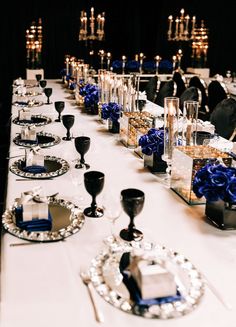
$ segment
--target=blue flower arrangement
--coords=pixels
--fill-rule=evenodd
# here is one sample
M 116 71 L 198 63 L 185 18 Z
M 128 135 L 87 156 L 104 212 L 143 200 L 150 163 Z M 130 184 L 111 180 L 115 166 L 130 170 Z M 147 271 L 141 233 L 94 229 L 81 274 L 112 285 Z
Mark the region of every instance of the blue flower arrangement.
M 115 70 L 117 70 L 122 68 L 122 61 L 120 60 L 114 60 L 112 63 L 112 68 Z
M 194 178 L 193 183 L 193 190 L 197 197 L 200 198 L 203 196 L 205 197 L 207 201 L 212 202 L 222 200 L 225 202 L 232 203 L 236 202 L 236 168 L 231 167 L 227 167 L 221 164 L 210 163 L 205 166 L 199 170 L 197 172 Z
M 134 60 L 131 60 L 127 62 L 126 67 L 129 71 L 138 71 L 140 66 L 140 63 L 138 61 Z
M 81 90 L 79 91 L 80 95 L 84 97 L 84 102 L 86 107 L 97 105 L 99 100 L 98 90 L 98 86 L 94 84 L 89 84 L 89 83 L 79 89 Z
M 109 102 L 108 104 L 104 103 L 102 106 L 101 117 L 106 120 L 110 118 L 113 122 L 118 120 L 120 118 L 121 110 L 122 106 L 114 102 Z
M 148 132 L 148 133 L 144 135 L 139 138 L 139 145 L 140 147 L 141 145 L 142 153 L 147 155 L 149 156 L 153 154 L 153 153 L 157 153 L 158 156 L 161 157 L 164 151 L 164 131 L 163 129 L 159 129 L 151 128 Z

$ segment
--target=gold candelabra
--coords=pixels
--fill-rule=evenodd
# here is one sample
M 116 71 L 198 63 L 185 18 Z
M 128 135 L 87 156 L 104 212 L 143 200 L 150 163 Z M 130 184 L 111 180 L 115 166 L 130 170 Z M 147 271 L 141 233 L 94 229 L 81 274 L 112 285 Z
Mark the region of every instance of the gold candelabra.
M 167 34 L 168 38 L 168 41 L 188 41 L 192 39 L 193 39 L 194 32 L 196 25 L 196 16 L 192 16 L 192 20 L 189 15 L 185 15 L 185 10 L 181 8 L 180 12 L 180 16 L 178 18 L 178 16 L 174 19 L 172 15 L 171 14 L 168 18 L 169 25 Z
M 90 11 L 91 13 L 89 18 L 87 17 L 87 13 L 83 10 L 82 12 L 81 10 L 80 22 L 79 41 L 95 40 L 102 41 L 104 40 L 105 36 L 104 28 L 105 24 L 105 11 L 100 14 L 99 13 L 95 19 L 94 12 L 94 8 L 92 7 Z M 89 25 L 90 29 L 88 33 L 88 21 L 90 22 Z
M 43 19 L 39 18 L 38 23 L 34 22 L 30 25 L 29 29 L 26 30 L 26 41 L 27 61 L 27 67 L 30 68 L 41 68 L 42 62 L 42 20 Z
M 193 67 L 197 66 L 200 67 L 205 67 L 207 59 L 208 43 L 208 29 L 204 25 L 204 20 L 201 21 L 201 27 L 199 28 L 196 21 L 196 16 L 191 17 L 187 14 L 185 16 L 185 9 L 180 9 L 180 15 L 175 18 L 171 15 L 168 18 L 168 29 L 167 33 L 168 41 L 175 41 L 179 42 L 179 48 L 178 52 L 181 51 L 181 53 L 179 53 L 175 56 L 173 56 L 173 70 L 175 67 L 177 61 L 178 63 L 178 69 L 180 69 L 181 57 L 184 55 L 181 49 L 185 42 L 190 42 L 192 50 L 192 55 Z
M 199 66 L 199 65 L 205 67 L 206 65 L 207 58 L 208 44 L 208 30 L 204 25 L 204 21 L 201 22 L 201 27 L 199 28 L 195 28 L 193 37 L 192 46 L 192 54 L 193 64 Z

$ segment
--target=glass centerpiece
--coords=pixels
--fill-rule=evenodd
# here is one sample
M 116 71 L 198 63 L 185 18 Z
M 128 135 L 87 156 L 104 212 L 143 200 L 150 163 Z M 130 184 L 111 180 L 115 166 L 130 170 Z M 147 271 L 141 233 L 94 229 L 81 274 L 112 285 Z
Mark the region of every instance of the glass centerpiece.
M 204 196 L 206 200 L 205 214 L 210 221 L 219 228 L 224 229 L 236 229 L 236 168 L 232 167 L 228 167 L 222 164 L 216 163 L 209 163 L 198 171 L 195 176 L 193 183 L 193 190 L 197 197 L 200 198 Z
M 167 165 L 165 161 L 162 160 L 162 157 L 164 149 L 164 130 L 162 129 L 158 129 L 152 128 L 146 133 L 148 134 L 142 135 L 139 139 L 139 146 L 141 146 L 142 152 L 144 155 L 144 166 L 147 166 L 153 172 L 166 172 Z

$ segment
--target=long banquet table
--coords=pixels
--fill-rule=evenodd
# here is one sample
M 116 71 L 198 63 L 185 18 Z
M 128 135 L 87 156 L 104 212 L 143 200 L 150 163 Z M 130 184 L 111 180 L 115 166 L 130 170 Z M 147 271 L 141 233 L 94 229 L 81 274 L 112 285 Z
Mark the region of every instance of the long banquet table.
M 117 135 L 109 133 L 104 125 L 98 121 L 98 117 L 84 113 L 79 109 L 69 91 L 57 80 L 48 80 L 48 86 L 53 88 L 52 102 L 61 100 L 67 102 L 63 114 L 75 114 L 75 123 L 72 129 L 73 136 L 86 135 L 91 137 L 91 147 L 86 156 L 86 160 L 91 166 L 90 170 L 97 170 L 105 173 L 105 186 L 103 191 L 97 198 L 98 203 L 102 204 L 103 196 L 112 190 L 118 193 L 123 189 L 131 187 L 143 190 L 145 194 L 145 202 L 143 210 L 135 220 L 136 226 L 143 231 L 145 239 L 162 244 L 184 255 L 203 273 L 232 308 L 226 308 L 206 285 L 203 298 L 195 310 L 182 317 L 160 321 L 156 319 L 147 319 L 126 313 L 112 306 L 95 292 L 96 300 L 105 317 L 104 326 L 132 326 L 140 327 L 144 325 L 150 327 L 160 325 L 168 327 L 193 327 L 197 326 L 218 327 L 236 327 L 236 311 L 236 231 L 221 231 L 205 221 L 203 205 L 189 206 L 175 193 L 159 182 L 156 176 L 143 167 L 143 160 L 119 142 Z M 2 232 L 1 296 L 1 305 L 0 326 L 5 327 L 92 326 L 97 326 L 87 291 L 79 276 L 79 271 L 88 267 L 91 261 L 104 247 L 104 239 L 110 232 L 110 222 L 104 217 L 99 219 L 87 218 L 81 230 L 63 241 L 48 243 L 39 243 L 26 246 L 9 246 L 13 243 L 21 243 L 22 240 L 6 232 Z M 60 197 L 77 201 L 77 193 L 83 196 L 84 205 L 90 204 L 91 200 L 82 183 L 77 191 L 70 178 L 72 168 L 68 173 L 51 180 L 16 181 L 17 176 L 9 171 L 7 190 L 6 207 L 10 206 L 22 191 L 26 191 L 37 185 L 42 185 L 47 194 L 58 192 Z M 54 122 L 57 115 L 53 104 L 32 108 L 32 113 L 44 114 L 52 118 L 53 122 L 43 127 L 36 127 L 39 131 L 43 130 L 63 137 L 66 131 L 62 123 Z M 67 159 L 71 167 L 75 165 L 74 159 L 78 158 L 73 141 L 61 141 L 58 145 L 44 149 L 44 153 Z M 19 125 L 11 124 L 11 135 L 10 156 L 25 153 L 11 141 L 20 131 Z M 128 225 L 128 216 L 123 212 L 116 223 L 116 232 Z M 18 107 L 12 106 L 13 118 L 17 115 Z M 15 160 L 11 158 L 9 165 Z

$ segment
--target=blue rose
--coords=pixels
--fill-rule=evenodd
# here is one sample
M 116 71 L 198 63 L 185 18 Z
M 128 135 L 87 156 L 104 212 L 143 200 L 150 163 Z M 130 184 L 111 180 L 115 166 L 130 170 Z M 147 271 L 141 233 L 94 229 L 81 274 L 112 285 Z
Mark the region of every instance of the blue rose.
M 141 146 L 142 152 L 143 153 L 147 155 L 152 155 L 153 153 L 157 153 L 158 156 L 162 156 L 162 155 L 164 151 L 164 131 L 163 129 L 159 129 L 151 128 L 148 132 L 147 134 L 143 135 L 139 138 L 139 145 Z
M 108 104 L 104 103 L 102 106 L 102 108 L 101 115 L 104 120 L 105 118 L 105 120 L 110 118 L 113 121 L 118 121 L 119 117 L 120 119 L 121 109 L 121 105 L 118 104 L 114 102 L 109 102 Z
M 226 202 L 236 202 L 236 169 L 232 167 L 227 167 L 223 165 L 219 164 L 208 164 L 200 169 L 196 174 L 193 181 L 193 190 L 197 197 L 199 198 L 203 196 L 209 201 L 216 201 L 220 199 Z

